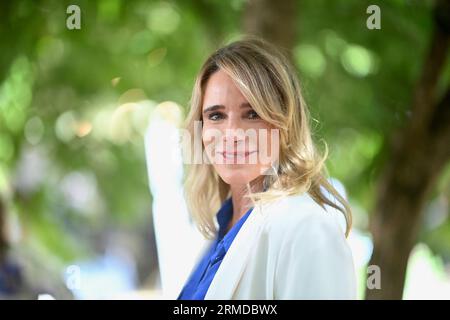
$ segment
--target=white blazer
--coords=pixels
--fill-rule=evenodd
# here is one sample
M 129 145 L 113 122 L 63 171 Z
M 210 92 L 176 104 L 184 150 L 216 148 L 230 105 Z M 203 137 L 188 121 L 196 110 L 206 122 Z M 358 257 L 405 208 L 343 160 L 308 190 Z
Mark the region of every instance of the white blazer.
M 345 220 L 341 212 L 328 206 L 326 211 L 320 206 L 306 193 L 301 195 L 291 196 L 269 204 L 256 206 L 241 228 L 225 256 L 206 294 L 205 299 L 349 299 L 356 299 L 356 281 L 352 255 L 345 237 Z

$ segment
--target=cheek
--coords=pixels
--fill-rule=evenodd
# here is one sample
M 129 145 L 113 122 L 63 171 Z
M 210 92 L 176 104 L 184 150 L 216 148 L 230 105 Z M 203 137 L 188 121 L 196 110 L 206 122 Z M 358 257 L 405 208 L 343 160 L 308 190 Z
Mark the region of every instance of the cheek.
M 206 125 L 203 129 L 202 134 L 202 142 L 204 150 L 204 154 L 208 157 L 209 161 L 214 163 L 217 161 L 215 153 L 216 148 L 218 147 L 217 145 L 217 141 L 220 141 L 221 134 L 219 130 L 215 129 L 208 128 Z
M 279 150 L 279 142 L 280 138 L 278 129 L 270 128 L 266 129 L 266 130 L 264 135 L 262 135 L 258 142 L 261 147 L 266 150 L 265 154 L 275 160 L 278 158 Z
M 202 140 L 204 147 L 205 147 L 213 142 L 213 134 L 212 130 L 209 126 L 205 124 L 202 129 Z

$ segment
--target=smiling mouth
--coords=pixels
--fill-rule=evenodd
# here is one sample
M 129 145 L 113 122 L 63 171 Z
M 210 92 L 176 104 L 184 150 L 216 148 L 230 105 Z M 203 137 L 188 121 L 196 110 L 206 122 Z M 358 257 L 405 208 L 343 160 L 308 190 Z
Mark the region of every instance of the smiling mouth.
M 250 155 L 257 152 L 258 151 L 248 151 L 244 152 L 217 152 L 217 154 L 220 154 L 224 159 L 229 160 L 233 160 L 241 158 L 246 158 Z

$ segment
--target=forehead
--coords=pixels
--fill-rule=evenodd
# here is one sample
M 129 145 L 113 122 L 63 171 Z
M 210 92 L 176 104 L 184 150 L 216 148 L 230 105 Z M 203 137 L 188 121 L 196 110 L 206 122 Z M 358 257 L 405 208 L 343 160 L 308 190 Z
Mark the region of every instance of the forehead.
M 205 90 L 203 102 L 203 108 L 210 104 L 222 104 L 229 108 L 247 101 L 230 76 L 228 76 L 223 70 L 219 70 L 211 76 L 206 85 Z

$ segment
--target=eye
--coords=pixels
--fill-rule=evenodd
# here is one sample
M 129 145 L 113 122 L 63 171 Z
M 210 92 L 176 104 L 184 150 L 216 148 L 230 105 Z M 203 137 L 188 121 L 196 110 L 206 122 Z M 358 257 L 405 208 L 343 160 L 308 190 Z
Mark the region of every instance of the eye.
M 250 110 L 247 114 L 247 118 L 252 120 L 259 119 L 260 119 L 259 115 L 253 110 Z
M 212 121 L 217 121 L 223 118 L 223 115 L 219 112 L 213 112 L 208 115 L 208 119 Z

